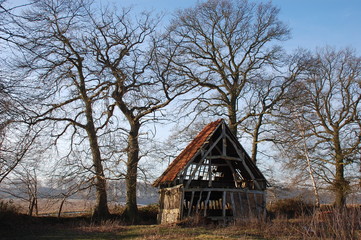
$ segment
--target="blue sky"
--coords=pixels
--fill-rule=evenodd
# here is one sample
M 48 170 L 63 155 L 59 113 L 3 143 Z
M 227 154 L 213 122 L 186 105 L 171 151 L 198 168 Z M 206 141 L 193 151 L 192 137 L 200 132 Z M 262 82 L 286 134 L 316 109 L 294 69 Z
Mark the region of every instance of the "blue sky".
M 274 0 L 273 3 L 281 9 L 280 18 L 292 28 L 292 39 L 287 43 L 287 47 L 294 48 L 301 47 L 312 48 L 328 45 L 339 48 L 346 47 L 354 47 L 360 55 L 361 51 L 361 0 Z
M 292 30 L 292 38 L 283 44 L 287 51 L 291 51 L 299 47 L 307 48 L 313 50 L 317 47 L 321 47 L 328 45 L 338 48 L 351 47 L 355 49 L 358 55 L 361 55 L 361 0 L 272 0 L 273 4 L 281 9 L 280 19 L 286 23 Z M 133 6 L 138 10 L 154 10 L 164 12 L 170 16 L 173 11 L 180 8 L 185 8 L 194 6 L 198 0 L 97 0 L 103 4 L 111 2 L 120 7 L 125 6 Z M 19 3 L 23 3 L 27 0 L 8 0 L 8 2 L 14 4 Z M 266 2 L 263 0 L 252 0 L 256 2 Z
M 272 0 L 273 4 L 281 9 L 280 15 L 280 19 L 286 23 L 292 30 L 292 38 L 284 44 L 285 48 L 290 51 L 299 47 L 307 48 L 312 50 L 318 47 L 329 45 L 337 48 L 350 47 L 354 48 L 360 56 L 361 54 L 361 0 Z M 178 8 L 184 8 L 193 6 L 198 2 L 195 0 L 112 0 L 117 5 L 121 5 L 126 6 L 133 5 L 137 8 L 151 10 L 149 9 L 160 10 L 169 13 Z M 257 2 L 262 2 L 262 0 L 254 0 Z

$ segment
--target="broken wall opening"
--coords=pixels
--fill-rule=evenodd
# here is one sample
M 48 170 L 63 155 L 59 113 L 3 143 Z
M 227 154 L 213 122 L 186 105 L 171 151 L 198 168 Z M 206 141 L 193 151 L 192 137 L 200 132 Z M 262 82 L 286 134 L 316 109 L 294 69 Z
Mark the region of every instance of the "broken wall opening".
M 199 215 L 205 217 L 215 220 L 224 220 L 228 218 L 237 218 L 262 217 L 265 213 L 265 196 L 264 192 L 256 191 L 237 191 L 231 190 L 203 189 L 201 190 L 184 190 L 182 210 L 182 218 Z

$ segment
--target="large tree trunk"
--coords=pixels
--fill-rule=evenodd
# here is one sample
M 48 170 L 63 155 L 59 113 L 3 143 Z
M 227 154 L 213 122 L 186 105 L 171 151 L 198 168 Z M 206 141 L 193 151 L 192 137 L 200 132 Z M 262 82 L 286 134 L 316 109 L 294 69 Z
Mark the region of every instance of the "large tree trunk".
M 231 99 L 231 103 L 228 106 L 228 116 L 229 126 L 230 130 L 235 137 L 237 137 L 237 125 L 238 127 L 237 120 L 236 102 L 236 99 Z
M 126 186 L 127 190 L 126 197 L 126 207 L 124 212 L 124 216 L 127 221 L 132 224 L 138 222 L 137 194 L 137 170 L 139 159 L 139 138 L 138 140 L 140 125 L 138 122 L 132 122 L 131 127 L 128 138 L 128 158 L 127 167 Z
M 87 124 L 86 129 L 89 139 L 92 156 L 93 164 L 95 172 L 95 176 L 96 182 L 95 181 L 96 193 L 96 203 L 95 208 L 93 214 L 93 219 L 98 220 L 107 219 L 110 215 L 107 203 L 106 181 L 103 169 L 100 151 L 93 119 L 90 105 L 89 107 L 88 105 L 86 111 L 87 120 Z
M 31 197 L 29 204 L 29 209 L 28 214 L 29 216 L 33 216 L 33 211 L 36 203 L 36 199 L 35 197 Z
M 253 132 L 252 147 L 252 153 L 251 158 L 254 163 L 256 163 L 257 159 L 258 143 L 259 136 L 259 132 L 261 127 L 263 118 L 263 114 L 262 114 L 258 117 L 257 124 Z
M 334 136 L 335 156 L 335 160 L 336 166 L 335 173 L 335 177 L 333 185 L 335 194 L 335 200 L 334 205 L 338 208 L 343 208 L 346 203 L 346 198 L 349 186 L 349 183 L 345 180 L 344 175 L 344 160 L 338 136 Z
M 334 182 L 335 201 L 334 203 L 337 208 L 340 208 L 344 206 L 346 202 L 346 200 L 348 185 L 349 185 L 347 181 L 345 180 L 344 175 L 344 167 L 342 159 L 337 159 L 336 162 L 336 172 Z

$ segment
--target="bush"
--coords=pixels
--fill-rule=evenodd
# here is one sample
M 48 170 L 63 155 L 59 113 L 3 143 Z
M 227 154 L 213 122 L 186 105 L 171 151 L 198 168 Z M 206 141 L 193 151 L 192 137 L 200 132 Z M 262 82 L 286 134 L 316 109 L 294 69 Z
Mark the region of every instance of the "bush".
M 13 230 L 18 230 L 20 225 L 21 226 L 25 225 L 27 224 L 24 224 L 27 220 L 25 215 L 21 214 L 20 215 L 19 207 L 10 201 L 0 200 L 0 232 L 5 232 Z
M 139 207 L 138 208 L 138 223 L 143 224 L 156 224 L 157 222 L 157 217 L 159 210 L 159 205 L 157 204 L 153 204 L 145 206 Z M 124 217 L 125 206 L 121 205 L 117 205 L 111 210 L 112 216 L 119 219 L 125 223 L 127 222 L 125 216 Z
M 8 201 L 0 200 L 0 222 L 3 219 L 8 218 L 14 216 L 18 216 L 19 214 L 19 208 L 16 206 L 10 201 Z
M 342 208 L 338 209 L 333 207 L 326 206 L 315 212 L 316 213 L 312 216 L 312 220 L 309 224 L 309 236 L 316 236 L 321 239 L 338 239 L 342 240 L 357 239 L 361 239 L 361 221 L 360 223 L 361 215 L 361 208 L 356 206 L 349 206 L 346 208 Z
M 302 199 L 298 198 L 291 198 L 289 199 L 281 199 L 274 202 L 268 205 L 267 208 L 268 213 L 272 216 L 279 216 L 289 218 L 293 218 L 298 217 L 304 215 L 310 215 L 313 213 L 314 207 L 313 205 L 305 202 Z
M 141 223 L 146 224 L 156 224 L 157 222 L 157 216 L 159 212 L 159 205 L 157 204 L 153 204 L 149 205 L 142 207 L 139 208 L 138 211 L 139 218 Z

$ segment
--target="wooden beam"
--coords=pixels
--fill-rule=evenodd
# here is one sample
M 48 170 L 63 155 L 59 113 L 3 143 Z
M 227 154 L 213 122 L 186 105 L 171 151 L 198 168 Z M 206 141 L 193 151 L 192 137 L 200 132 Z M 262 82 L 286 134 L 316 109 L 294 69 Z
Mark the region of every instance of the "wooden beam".
M 253 194 L 255 205 L 257 213 L 257 216 L 260 216 L 260 211 L 258 205 L 257 198 L 256 194 Z
M 245 158 L 243 153 L 238 150 L 240 149 L 238 149 L 236 144 L 227 134 L 227 137 L 231 142 L 233 144 L 238 155 L 243 158 L 242 161 L 241 161 L 246 170 L 251 177 L 258 189 L 262 189 L 261 188 L 254 176 L 252 172 L 249 168 L 245 162 Z
M 209 148 L 205 153 L 202 153 L 201 159 L 194 170 L 193 171 L 190 177 L 187 182 L 185 187 L 188 188 L 190 184 L 193 179 L 195 174 L 206 158 L 206 157 L 217 144 L 220 140 L 223 137 L 221 136 L 217 138 L 217 139 Z
M 225 220 L 226 214 L 226 191 L 223 192 L 222 203 L 222 215 L 224 218 Z
M 239 187 L 237 185 L 237 180 L 236 173 L 234 169 L 232 164 L 227 160 L 225 160 L 225 161 L 229 167 L 231 169 L 234 182 L 235 187 Z
M 235 187 L 237 187 L 237 176 L 234 169 L 233 165 L 228 161 L 228 158 L 232 158 L 230 159 L 235 160 L 231 157 L 225 156 L 219 156 L 218 160 L 219 159 L 221 159 L 225 161 L 226 162 L 226 166 L 227 166 L 231 169 L 233 177 L 233 179 Z M 213 156 L 211 156 L 208 158 L 209 160 L 213 159 Z M 227 137 L 225 135 L 224 136 L 223 140 L 224 139 Z M 215 146 L 218 150 L 219 152 L 218 146 Z M 225 132 L 224 130 L 224 134 L 225 134 Z M 240 158 L 239 161 L 241 161 Z M 218 166 L 220 166 L 219 164 Z
M 215 155 L 207 157 L 209 159 L 222 159 L 227 160 L 238 161 L 242 161 L 242 160 L 241 158 L 226 156 L 218 155 Z
M 211 193 L 211 191 L 209 191 L 207 195 L 207 197 L 205 203 L 204 213 L 204 217 L 206 217 L 207 213 L 206 215 L 207 208 L 207 204 L 208 204 Z
M 197 203 L 195 211 L 195 213 L 198 213 L 198 207 L 200 204 L 202 196 L 203 191 L 200 191 L 200 195 L 198 200 Z
M 186 165 L 184 168 L 186 170 L 189 166 L 199 154 L 201 154 L 201 158 L 205 156 L 202 156 L 204 152 L 203 151 L 204 146 L 208 144 L 209 144 L 209 138 L 207 141 L 206 140 L 202 146 L 201 145 L 200 151 L 195 154 Z M 213 131 L 216 132 L 218 130 L 219 126 Z M 219 138 L 215 141 L 217 142 L 220 138 Z M 176 176 L 179 177 L 179 176 L 180 175 Z M 182 172 L 181 170 L 180 172 Z
M 243 207 L 242 197 L 240 192 L 238 192 L 239 201 L 240 203 L 241 215 L 244 215 L 244 207 L 243 209 L 244 205 Z
M 246 197 L 248 206 L 249 216 L 250 218 L 252 214 L 250 203 L 249 197 L 249 193 L 247 191 L 246 193 Z
M 180 210 L 179 220 L 182 220 L 183 218 L 184 201 L 184 194 L 185 194 L 182 188 L 179 188 L 179 191 L 181 191 L 180 198 L 180 207 L 179 212 Z
M 191 211 L 193 204 L 194 196 L 195 192 L 193 190 L 191 197 L 190 206 L 189 207 L 187 216 L 189 217 L 191 213 Z
M 217 164 L 219 163 L 212 163 L 211 167 L 212 166 L 218 166 L 216 167 L 221 166 L 228 166 L 228 164 L 222 163 Z
M 208 175 L 209 179 L 208 183 L 208 187 L 212 187 L 212 164 L 210 159 L 207 160 L 209 161 L 208 164 L 209 162 L 208 167 Z
M 189 188 L 184 190 L 185 192 L 200 191 L 212 191 L 225 192 L 223 191 L 230 192 L 249 192 L 257 194 L 265 194 L 264 191 L 256 190 L 241 189 L 237 188 Z
M 226 131 L 226 127 L 225 123 L 222 123 L 222 156 L 227 156 L 227 144 Z
M 233 192 L 230 192 L 230 196 L 231 200 L 232 208 L 233 217 L 237 217 L 236 214 L 237 216 L 236 212 L 236 208 L 234 198 Z

